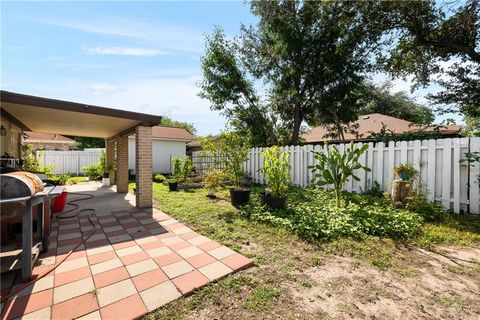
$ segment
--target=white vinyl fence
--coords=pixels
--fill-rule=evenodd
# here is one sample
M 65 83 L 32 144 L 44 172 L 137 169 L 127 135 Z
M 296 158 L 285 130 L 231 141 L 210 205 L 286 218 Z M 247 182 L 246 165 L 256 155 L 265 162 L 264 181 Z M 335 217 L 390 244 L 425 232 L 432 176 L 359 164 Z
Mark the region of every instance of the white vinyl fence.
M 103 149 L 90 149 L 92 150 L 74 151 L 42 151 L 40 161 L 44 166 L 54 166 L 53 172 L 57 174 L 70 173 L 75 175 L 79 175 L 83 173 L 81 168 L 99 162 L 101 153 Z
M 385 143 L 368 143 L 369 149 L 361 156 L 361 163 L 373 170 L 369 173 L 362 169 L 358 170 L 357 175 L 361 181 L 356 181 L 352 179 L 345 184 L 344 190 L 358 192 L 370 190 L 375 180 L 383 191 L 390 191 L 392 181 L 394 177 L 393 168 L 400 164 L 411 163 L 420 171 L 422 185 L 427 193 L 429 201 L 440 201 L 444 207 L 457 213 L 463 212 L 480 213 L 480 188 L 479 184 L 480 166 L 479 162 L 470 167 L 466 162 L 461 162 L 465 157 L 465 153 L 470 152 L 480 151 L 480 138 L 455 138 L 451 139 L 405 141 Z M 309 186 L 312 178 L 312 172 L 307 167 L 314 164 L 314 155 L 311 151 L 323 151 L 322 145 L 306 145 L 304 146 L 286 146 L 281 149 L 290 152 L 291 174 L 292 184 L 299 186 Z M 252 148 L 249 153 L 249 160 L 245 163 L 244 168 L 253 178 L 256 183 L 266 183 L 260 170 L 264 164 L 261 154 L 266 148 Z M 342 152 L 349 144 L 336 144 L 337 148 Z M 364 143 L 355 143 L 357 147 Z

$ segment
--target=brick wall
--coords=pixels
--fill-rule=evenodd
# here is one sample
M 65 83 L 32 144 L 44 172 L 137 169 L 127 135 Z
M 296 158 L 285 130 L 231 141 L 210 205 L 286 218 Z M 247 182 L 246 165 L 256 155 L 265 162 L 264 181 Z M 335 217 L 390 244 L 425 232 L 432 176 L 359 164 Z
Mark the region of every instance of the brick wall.
M 148 208 L 152 207 L 152 131 L 152 127 L 137 126 L 136 130 L 135 151 L 136 160 L 135 164 L 136 180 L 136 206 L 140 208 Z
M 116 168 L 117 166 L 116 174 L 116 178 L 117 192 L 125 193 L 128 192 L 128 185 L 129 179 L 128 172 L 128 136 L 125 136 L 117 138 L 117 146 L 116 151 L 117 155 L 117 159 Z

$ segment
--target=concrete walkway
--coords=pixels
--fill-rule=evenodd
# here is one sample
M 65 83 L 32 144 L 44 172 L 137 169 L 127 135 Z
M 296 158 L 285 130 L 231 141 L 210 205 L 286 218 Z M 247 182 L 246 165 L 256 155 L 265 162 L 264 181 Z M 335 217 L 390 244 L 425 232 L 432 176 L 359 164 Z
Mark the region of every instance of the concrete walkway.
M 134 196 L 127 194 L 117 194 L 110 188 L 101 188 L 96 182 L 68 187 L 69 191 L 95 195 L 94 199 L 78 202 L 81 208 L 93 208 L 97 211 L 92 219 L 95 224 L 95 234 L 75 251 L 54 271 L 31 286 L 12 297 L 2 307 L 2 319 L 135 319 L 210 282 L 251 265 L 252 261 L 230 249 L 197 233 L 159 210 L 139 210 L 134 207 Z M 82 212 L 78 216 L 67 219 L 54 219 L 51 238 L 48 252 L 42 255 L 33 272 L 37 276 L 49 270 L 88 235 L 94 229 L 88 218 L 91 212 Z M 12 274 L 6 277 L 2 274 L 2 295 L 21 285 L 19 277 Z M 70 195 L 69 200 L 77 199 L 85 196 Z

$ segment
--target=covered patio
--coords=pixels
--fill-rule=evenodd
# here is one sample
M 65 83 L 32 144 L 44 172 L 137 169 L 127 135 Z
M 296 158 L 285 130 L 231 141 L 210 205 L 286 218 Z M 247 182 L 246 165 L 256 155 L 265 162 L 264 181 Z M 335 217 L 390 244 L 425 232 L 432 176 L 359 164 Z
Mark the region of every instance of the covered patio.
M 89 219 L 90 212 L 86 211 L 68 219 L 56 219 L 53 224 L 50 244 L 47 252 L 42 254 L 33 271 L 34 277 L 39 277 L 66 258 L 57 268 L 35 283 L 12 296 L 2 306 L 2 319 L 135 319 L 179 297 L 191 294 L 193 290 L 251 265 L 252 261 L 230 249 L 199 234 L 157 209 L 138 209 L 135 204 L 135 197 L 131 194 L 117 194 L 114 188 L 102 188 L 98 181 L 69 187 L 73 200 L 91 195 L 95 197 L 78 203 L 81 209 L 94 208 L 95 212 L 93 219 L 94 227 Z M 8 277 L 2 276 L 2 297 L 22 285 L 21 278 L 13 273 Z M 67 257 L 77 244 L 81 245 Z M 80 244 L 94 231 L 85 243 Z
M 79 208 L 60 217 L 62 213 L 53 216 L 49 241 L 46 252 L 41 253 L 33 269 L 33 283 L 22 282 L 21 273 L 16 271 L 2 273 L 1 284 L 1 297 L 7 297 L 1 304 L 1 319 L 135 319 L 210 282 L 251 265 L 251 260 L 201 235 L 164 213 L 152 207 L 152 152 L 151 127 L 159 124 L 162 117 L 1 91 L 1 115 L 11 126 L 24 130 L 69 135 L 106 138 L 106 164 L 116 164 L 116 170 L 109 175 L 116 185 L 108 188 L 97 182 L 92 182 L 69 186 L 69 201 L 88 198 L 78 202 Z M 136 134 L 136 195 L 129 193 L 128 154 L 128 135 Z M 73 208 L 67 205 L 66 211 Z

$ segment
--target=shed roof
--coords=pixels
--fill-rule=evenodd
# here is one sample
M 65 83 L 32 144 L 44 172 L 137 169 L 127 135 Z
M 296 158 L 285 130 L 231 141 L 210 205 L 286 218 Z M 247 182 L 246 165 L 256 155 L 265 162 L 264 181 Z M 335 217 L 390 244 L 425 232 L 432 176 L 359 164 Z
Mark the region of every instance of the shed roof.
M 72 139 L 59 134 L 45 133 L 34 132 L 30 131 L 26 131 L 25 133 L 25 137 L 24 141 L 28 143 L 36 142 L 49 143 L 59 143 L 76 144 L 75 140 Z
M 190 133 L 184 128 L 173 127 L 161 126 L 154 126 L 156 127 L 152 127 L 152 138 L 165 139 L 179 140 L 186 141 L 191 141 L 195 139 L 193 135 Z

